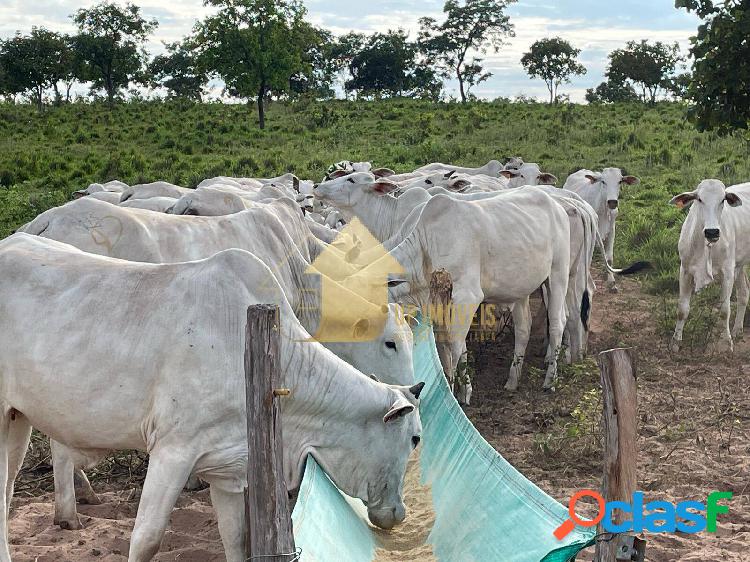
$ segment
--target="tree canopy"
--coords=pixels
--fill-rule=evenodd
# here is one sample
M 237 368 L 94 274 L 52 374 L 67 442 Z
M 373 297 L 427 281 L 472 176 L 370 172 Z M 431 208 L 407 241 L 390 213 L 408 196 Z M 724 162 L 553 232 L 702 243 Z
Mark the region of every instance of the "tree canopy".
M 192 45 L 186 41 L 166 45 L 167 52 L 154 58 L 149 66 L 148 72 L 154 85 L 161 85 L 167 89 L 170 96 L 200 101 L 205 87 L 208 81 L 207 72 L 202 67 L 193 52 Z
M 698 34 L 691 39 L 692 45 L 690 52 L 694 59 L 692 79 L 687 89 L 687 96 L 695 105 L 691 113 L 699 128 L 726 131 L 739 128 L 747 129 L 750 122 L 750 29 L 750 2 L 731 0 L 719 3 L 708 0 L 675 0 L 676 7 L 694 11 L 706 21 L 698 28 Z
M 491 49 L 496 53 L 503 44 L 503 39 L 508 36 L 513 36 L 513 26 L 505 12 L 506 7 L 515 0 L 466 0 L 462 3 L 457 0 L 446 0 L 443 10 L 446 19 L 440 24 L 433 18 L 426 17 L 419 20 L 420 28 L 418 40 L 422 51 L 426 58 L 426 65 L 437 70 L 442 77 L 458 79 L 460 97 L 463 102 L 467 100 L 471 87 L 488 79 L 492 74 L 485 71 L 482 65 L 482 59 L 475 56 L 469 58 L 472 52 L 486 53 Z
M 639 42 L 629 41 L 625 48 L 613 51 L 609 56 L 610 63 L 607 72 L 607 76 L 611 84 L 623 84 L 629 81 L 641 89 L 641 97 L 643 101 L 655 103 L 660 92 L 669 88 L 669 82 L 675 74 L 678 65 L 683 59 L 680 54 L 678 43 L 668 44 L 658 41 L 653 43 L 643 40 Z
M 582 50 L 575 48 L 567 41 L 559 37 L 540 39 L 531 45 L 530 51 L 524 54 L 521 60 L 522 65 L 532 78 L 538 77 L 544 81 L 550 94 L 550 104 L 555 103 L 558 97 L 558 89 L 561 84 L 570 82 L 570 77 L 574 75 L 582 75 L 586 73 L 585 67 L 576 60 Z

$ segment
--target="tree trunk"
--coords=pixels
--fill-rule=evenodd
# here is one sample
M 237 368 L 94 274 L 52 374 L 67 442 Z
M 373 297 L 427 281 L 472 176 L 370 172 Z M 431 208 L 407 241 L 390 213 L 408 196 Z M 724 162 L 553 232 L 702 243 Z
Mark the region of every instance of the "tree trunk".
M 551 84 L 550 83 L 548 87 L 550 94 L 550 102 L 549 100 L 550 105 L 553 105 L 555 100 L 554 90 L 554 86 Z
M 70 93 L 73 83 L 74 82 L 71 82 L 66 84 L 66 97 L 65 99 L 66 103 L 70 103 Z
M 265 109 L 264 105 L 265 89 L 265 83 L 262 83 L 258 93 L 257 101 L 259 121 L 259 128 L 264 130 L 265 126 Z
M 465 103 L 467 100 L 466 94 L 464 88 L 464 83 L 463 76 L 461 72 L 460 67 L 457 67 L 456 70 L 457 78 L 459 83 L 459 87 L 462 103 Z
M 62 97 L 61 97 L 57 82 L 53 83 L 53 87 L 55 98 L 55 106 L 59 107 L 61 105 L 62 101 Z
M 41 113 L 43 112 L 43 92 L 41 87 L 37 87 L 36 90 L 36 99 L 38 112 Z

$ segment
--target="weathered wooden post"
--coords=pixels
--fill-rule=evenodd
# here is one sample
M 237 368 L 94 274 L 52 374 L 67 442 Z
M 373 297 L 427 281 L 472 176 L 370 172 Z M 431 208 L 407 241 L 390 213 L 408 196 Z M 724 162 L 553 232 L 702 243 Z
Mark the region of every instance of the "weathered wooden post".
M 451 320 L 452 292 L 453 287 L 450 274 L 444 269 L 438 269 L 432 273 L 430 281 L 429 300 L 429 311 L 425 311 L 431 318 L 437 351 L 450 386 L 453 388 L 453 378 L 458 358 L 452 357 L 449 342 L 449 328 Z
M 276 397 L 290 394 L 288 390 L 276 388 L 280 377 L 279 366 L 279 308 L 275 305 L 251 305 L 247 311 L 244 359 L 246 390 L 248 455 L 245 510 L 246 516 L 246 556 L 248 560 L 261 560 L 265 562 L 288 562 L 292 559 L 295 548 L 283 466 L 281 421 Z
M 604 438 L 604 464 L 602 494 L 606 501 L 623 501 L 631 503 L 633 494 L 637 487 L 637 442 L 638 436 L 637 419 L 637 385 L 635 360 L 631 348 L 617 348 L 600 353 L 598 359 L 601 377 L 603 402 Z M 599 562 L 614 562 L 618 560 L 643 560 L 643 551 L 646 545 L 639 539 L 625 535 L 617 535 L 608 540 L 597 541 L 595 559 Z M 614 517 L 614 522 L 619 523 L 625 520 L 622 512 L 616 511 Z M 600 525 L 598 533 L 605 532 Z

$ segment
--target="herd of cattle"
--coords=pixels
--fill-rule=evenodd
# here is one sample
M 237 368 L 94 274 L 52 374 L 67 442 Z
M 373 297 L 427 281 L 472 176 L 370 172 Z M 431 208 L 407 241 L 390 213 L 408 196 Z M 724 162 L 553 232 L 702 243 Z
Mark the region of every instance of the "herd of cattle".
M 311 454 L 343 492 L 364 501 L 373 524 L 389 529 L 404 519 L 403 482 L 407 459 L 422 437 L 417 401 L 423 386 L 413 372 L 411 319 L 400 304 L 428 310 L 431 273 L 442 268 L 452 275 L 454 301 L 470 313 L 447 324 L 448 339 L 439 349 L 446 376 L 452 379 L 465 356 L 472 315 L 483 302 L 509 308 L 514 326 L 514 353 L 506 388 L 517 389 L 532 323 L 528 298 L 541 287 L 547 312 L 546 389 L 555 386 L 558 359 L 577 362 L 586 352 L 588 322 L 595 288 L 590 270 L 595 247 L 602 249 L 610 290 L 616 290 L 615 276 L 644 269 L 643 262 L 618 271 L 612 265 L 619 192 L 640 182 L 616 168 L 577 171 L 558 189 L 556 177 L 517 157 L 472 169 L 437 163 L 401 175 L 363 162 L 339 162 L 317 184 L 290 174 L 268 179 L 218 177 L 189 189 L 163 182 L 130 186 L 115 180 L 76 192 L 73 201 L 43 213 L 0 243 L 0 500 L 0 562 L 9 562 L 8 519 L 14 481 L 22 464 L 33 426 L 50 437 L 55 480 L 55 523 L 72 530 L 80 527 L 75 500 L 98 501 L 83 471 L 114 449 L 141 449 L 151 455 L 130 547 L 129 561 L 148 561 L 157 551 L 181 488 L 196 477 L 208 483 L 228 561 L 244 560 L 243 533 L 246 450 L 243 357 L 246 310 L 250 304 L 271 303 L 280 306 L 282 383 L 293 392 L 283 403 L 284 467 L 289 490 L 299 487 L 307 454 Z M 723 339 L 730 344 L 741 331 L 750 288 L 743 268 L 750 260 L 750 213 L 750 183 L 727 188 L 717 180 L 708 180 L 671 201 L 681 207 L 692 204 L 680 238 L 681 273 L 678 321 L 671 346 L 679 350 L 691 294 L 722 274 Z M 322 280 L 349 304 L 331 320 L 347 337 L 321 344 L 309 338 L 321 325 Z M 380 284 L 393 304 L 377 305 L 362 297 L 373 284 Z M 374 245 L 345 231 L 355 217 L 373 235 Z M 738 312 L 733 332 L 729 332 L 729 300 L 736 281 Z M 376 274 L 395 259 L 402 271 L 388 278 Z M 469 403 L 471 384 L 463 380 L 458 399 Z

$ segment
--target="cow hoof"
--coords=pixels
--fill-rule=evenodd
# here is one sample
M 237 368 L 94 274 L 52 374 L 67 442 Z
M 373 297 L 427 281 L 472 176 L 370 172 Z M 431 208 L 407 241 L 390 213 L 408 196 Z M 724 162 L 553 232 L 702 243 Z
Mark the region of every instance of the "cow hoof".
M 514 392 L 516 391 L 518 387 L 518 383 L 512 384 L 510 381 L 505 384 L 504 387 L 505 391 Z
M 727 352 L 732 353 L 734 352 L 734 348 L 732 338 L 728 339 L 723 339 L 719 340 L 716 344 L 716 350 L 723 353 Z
M 54 524 L 58 525 L 61 529 L 66 530 L 78 530 L 83 528 L 81 523 L 77 516 L 73 519 L 60 520 L 56 519 L 54 520 Z
M 556 392 L 556 388 L 555 388 L 554 384 L 550 384 L 552 385 L 544 385 L 543 389 L 545 393 L 552 394 Z
M 673 339 L 670 341 L 669 348 L 670 352 L 675 353 L 675 354 L 680 352 L 680 350 L 681 342 L 677 340 Z
M 619 293 L 619 288 L 615 285 L 612 285 L 608 286 L 608 292 L 612 294 L 616 294 Z

